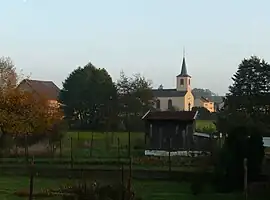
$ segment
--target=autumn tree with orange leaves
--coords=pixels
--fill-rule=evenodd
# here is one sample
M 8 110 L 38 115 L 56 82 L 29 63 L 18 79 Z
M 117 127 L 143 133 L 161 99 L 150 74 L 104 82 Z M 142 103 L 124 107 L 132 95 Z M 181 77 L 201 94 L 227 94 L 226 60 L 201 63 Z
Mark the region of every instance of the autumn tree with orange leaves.
M 0 58 L 0 81 L 1 85 L 0 90 L 0 148 L 5 148 L 5 141 L 7 137 L 11 138 L 21 146 L 28 146 L 39 141 L 43 139 L 47 139 L 54 138 L 58 137 L 60 131 L 59 130 L 63 115 L 59 107 L 50 107 L 47 100 L 44 98 L 38 98 L 31 93 L 20 90 L 16 88 L 17 84 L 18 76 L 15 68 L 10 59 L 4 58 Z

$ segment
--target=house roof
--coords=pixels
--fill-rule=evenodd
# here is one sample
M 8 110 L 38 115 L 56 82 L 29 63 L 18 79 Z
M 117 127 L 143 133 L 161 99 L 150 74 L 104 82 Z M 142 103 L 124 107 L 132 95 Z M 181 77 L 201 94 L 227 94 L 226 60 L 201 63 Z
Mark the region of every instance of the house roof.
M 48 99 L 53 100 L 58 100 L 58 98 L 60 90 L 52 81 L 33 80 L 28 79 L 24 79 L 19 85 L 18 87 L 24 83 L 28 84 L 29 86 L 33 90 L 39 95 L 43 96 Z
M 210 102 L 210 100 L 209 99 L 202 96 L 201 95 L 201 100 L 205 102 Z
M 175 89 L 154 89 L 152 90 L 153 96 L 158 97 L 184 97 L 186 95 L 187 91 L 178 91 Z
M 192 121 L 196 119 L 198 112 L 192 111 L 149 111 L 141 118 L 144 120 L 169 120 L 186 121 Z

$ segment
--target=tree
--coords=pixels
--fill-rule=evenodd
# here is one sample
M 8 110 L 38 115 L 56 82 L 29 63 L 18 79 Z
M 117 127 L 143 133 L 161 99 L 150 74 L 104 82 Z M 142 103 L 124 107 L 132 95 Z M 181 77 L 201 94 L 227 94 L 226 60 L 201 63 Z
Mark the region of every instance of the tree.
M 48 137 L 51 132 L 52 134 L 51 128 L 55 125 L 62 122 L 62 118 L 63 116 L 60 108 L 57 107 L 51 108 L 46 99 L 41 98 L 37 98 L 34 94 L 28 92 L 24 92 L 15 87 L 17 85 L 16 81 L 18 76 L 17 76 L 15 67 L 11 64 L 11 60 L 7 59 L 6 62 L 2 62 L 1 68 L 4 75 L 0 74 L 2 78 L 2 86 L 0 89 L 0 149 L 6 147 L 7 143 L 5 142 L 8 137 L 17 141 L 19 140 L 23 140 L 23 146 L 28 145 L 27 146 L 40 140 Z M 25 138 L 28 140 L 25 144 Z
M 12 137 L 17 141 L 19 146 L 21 145 L 26 147 L 39 141 L 43 139 L 47 139 L 51 135 L 49 134 L 56 133 L 51 131 L 54 125 L 61 123 L 62 119 L 62 114 L 59 108 L 54 108 L 52 113 L 48 111 L 52 111 L 52 108 L 49 107 L 48 102 L 44 99 L 38 99 L 32 94 L 27 92 L 23 92 L 16 88 L 11 88 L 0 92 L 0 126 L 1 134 L 0 139 L 1 143 L 1 147 L 4 148 L 5 141 L 8 137 Z
M 128 77 L 121 71 L 120 78 L 117 82 L 117 87 L 119 102 L 119 116 L 125 116 L 128 114 L 130 124 L 129 124 L 131 129 L 141 129 L 142 125 L 141 118 L 148 110 L 153 108 L 154 99 L 151 88 L 151 82 L 144 77 L 139 74 L 136 74 L 132 77 Z M 126 121 L 126 117 L 122 117 L 123 121 Z M 127 127 L 127 121 L 125 124 Z
M 2 89 L 6 87 L 15 87 L 17 85 L 17 81 L 18 75 L 16 72 L 16 71 L 15 67 L 12 61 L 9 57 L 0 57 L 0 86 Z
M 108 72 L 104 69 L 97 68 L 89 62 L 87 65 L 82 68 L 80 67 L 74 70 L 66 79 L 63 84 L 63 88 L 60 93 L 60 101 L 64 106 L 65 115 L 69 121 L 75 122 L 79 122 L 79 125 L 75 128 L 90 129 L 99 129 L 103 127 L 106 119 L 109 115 L 110 108 L 116 107 L 117 99 L 117 93 L 116 88 Z
M 268 122 L 270 118 L 270 109 L 269 104 L 270 96 L 270 65 L 265 61 L 253 56 L 249 59 L 244 59 L 240 64 L 236 73 L 232 76 L 233 84 L 229 88 L 229 92 L 226 96 L 225 101 L 225 109 L 221 111 L 218 117 L 219 119 L 217 125 L 222 132 L 229 132 L 228 127 L 232 127 L 232 128 L 240 123 L 243 125 L 258 126 L 262 126 L 265 132 L 269 131 L 269 127 Z
M 240 188 L 243 184 L 243 161 L 246 157 L 248 161 L 248 173 L 249 181 L 256 180 L 259 176 L 262 163 L 264 156 L 264 150 L 262 136 L 265 135 L 269 128 L 268 122 L 270 118 L 269 112 L 270 72 L 270 65 L 263 60 L 253 56 L 249 59 L 244 59 L 240 64 L 237 71 L 232 77 L 233 83 L 229 88 L 229 92 L 225 98 L 225 107 L 218 113 L 217 128 L 220 132 L 228 134 L 220 157 L 221 159 L 219 168 L 223 169 L 222 182 L 234 188 Z
M 261 172 L 261 166 L 263 161 L 264 155 L 264 148 L 262 142 L 262 137 L 260 131 L 257 127 L 248 128 L 244 126 L 238 126 L 231 130 L 226 139 L 220 158 L 221 159 L 218 167 L 219 169 L 219 184 L 222 184 L 222 189 L 226 188 L 228 190 L 242 189 L 243 185 L 244 175 L 244 170 L 243 163 L 245 158 L 247 158 L 248 176 L 248 181 L 254 181 L 258 179 Z

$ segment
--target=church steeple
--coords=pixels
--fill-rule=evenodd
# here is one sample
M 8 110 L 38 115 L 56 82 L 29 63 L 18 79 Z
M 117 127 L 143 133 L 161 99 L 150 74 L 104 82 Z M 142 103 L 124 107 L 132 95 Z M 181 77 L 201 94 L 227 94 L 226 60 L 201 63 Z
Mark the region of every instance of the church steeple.
M 185 48 L 183 51 L 183 59 L 182 64 L 181 71 L 179 75 L 176 77 L 190 77 L 187 72 L 187 70 L 185 58 Z
M 177 79 L 176 82 L 177 82 L 176 87 L 177 85 L 176 89 L 179 91 L 190 91 L 191 89 L 191 77 L 189 74 L 188 76 L 186 63 L 185 56 L 185 49 L 183 52 L 183 59 L 182 63 L 181 70 L 180 74 L 178 75 L 176 79 Z

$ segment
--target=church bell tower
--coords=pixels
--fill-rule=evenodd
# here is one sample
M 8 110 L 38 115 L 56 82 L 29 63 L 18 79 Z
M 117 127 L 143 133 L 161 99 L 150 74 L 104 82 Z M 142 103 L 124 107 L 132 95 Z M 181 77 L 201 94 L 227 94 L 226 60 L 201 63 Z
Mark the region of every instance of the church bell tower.
M 176 87 L 177 91 L 191 91 L 191 77 L 192 76 L 188 75 L 187 70 L 185 58 L 185 54 L 184 53 L 183 58 L 182 65 L 180 74 L 176 77 Z

